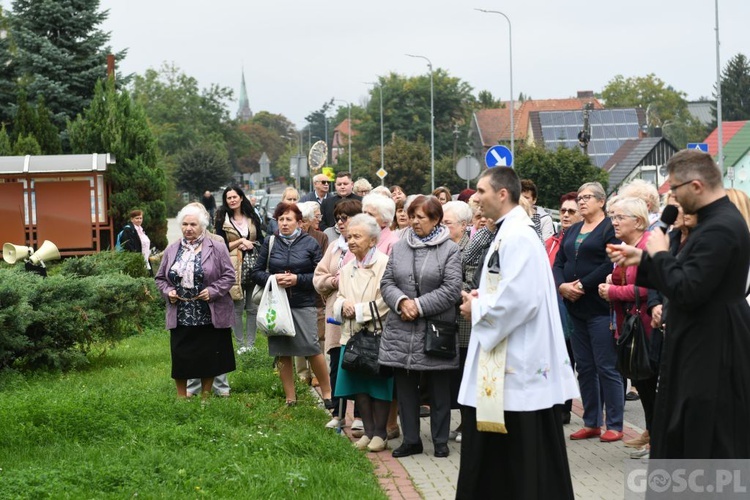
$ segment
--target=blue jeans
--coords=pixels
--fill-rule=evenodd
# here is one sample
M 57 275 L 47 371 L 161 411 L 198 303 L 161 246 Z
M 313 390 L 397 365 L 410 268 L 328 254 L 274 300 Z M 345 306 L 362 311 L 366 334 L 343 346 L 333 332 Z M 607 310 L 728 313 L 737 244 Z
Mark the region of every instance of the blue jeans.
M 612 332 L 609 328 L 610 320 L 607 315 L 593 317 L 583 320 L 570 315 L 574 328 L 571 342 L 576 364 L 576 368 L 584 411 L 583 420 L 586 427 L 601 427 L 603 416 L 603 406 L 606 406 L 606 425 L 608 430 L 623 431 L 624 393 L 622 378 L 616 367 L 616 356 Z

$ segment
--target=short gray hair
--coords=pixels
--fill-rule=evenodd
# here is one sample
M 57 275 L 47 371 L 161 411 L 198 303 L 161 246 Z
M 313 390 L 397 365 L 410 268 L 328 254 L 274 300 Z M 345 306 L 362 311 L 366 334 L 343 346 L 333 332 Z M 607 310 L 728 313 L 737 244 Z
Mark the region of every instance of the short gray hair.
M 348 227 L 350 232 L 353 227 L 363 227 L 367 231 L 368 235 L 378 241 L 381 233 L 381 229 L 374 217 L 373 217 L 368 214 L 357 214 L 348 220 Z
M 300 210 L 302 214 L 302 219 L 308 221 L 313 219 L 315 211 L 315 206 L 319 205 L 317 201 L 310 201 L 306 202 L 298 203 L 297 205 Z
M 188 204 L 179 211 L 176 218 L 178 225 L 181 226 L 186 216 L 193 216 L 197 217 L 200 227 L 205 230 L 209 224 L 209 219 L 207 211 L 203 208 L 199 208 L 192 204 Z
M 577 192 L 579 194 L 586 189 L 590 190 L 596 199 L 602 201 L 606 201 L 606 196 L 605 191 L 601 183 L 597 182 L 587 182 L 580 186 Z
M 453 200 L 455 201 L 450 201 L 443 205 L 443 210 L 444 214 L 449 213 L 453 214 L 459 222 L 463 222 L 467 224 L 471 223 L 473 216 L 473 212 L 471 208 L 467 203 L 461 201 L 457 201 Z
M 363 212 L 366 207 L 373 207 L 387 225 L 393 221 L 395 215 L 396 207 L 395 203 L 391 198 L 376 194 L 370 193 L 363 198 L 362 203 Z
M 371 191 L 373 188 L 369 181 L 367 179 L 363 178 L 359 178 L 354 182 L 353 186 L 353 190 L 356 192 L 363 189 L 369 191 Z

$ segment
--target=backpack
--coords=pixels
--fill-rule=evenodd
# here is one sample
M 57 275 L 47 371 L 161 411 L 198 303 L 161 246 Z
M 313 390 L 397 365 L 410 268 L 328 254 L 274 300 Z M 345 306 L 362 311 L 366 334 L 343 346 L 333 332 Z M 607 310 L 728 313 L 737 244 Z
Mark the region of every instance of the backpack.
M 121 241 L 124 231 L 124 229 L 118 233 L 116 240 L 115 249 L 115 251 L 120 252 L 124 251 L 123 250 L 122 246 Z

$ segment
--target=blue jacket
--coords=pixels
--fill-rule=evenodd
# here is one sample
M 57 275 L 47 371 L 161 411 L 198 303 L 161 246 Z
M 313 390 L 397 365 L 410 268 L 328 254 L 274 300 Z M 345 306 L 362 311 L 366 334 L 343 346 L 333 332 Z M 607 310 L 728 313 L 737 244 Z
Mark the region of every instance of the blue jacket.
M 294 287 L 286 288 L 291 308 L 315 307 L 317 293 L 313 286 L 313 274 L 318 263 L 322 258 L 322 249 L 316 240 L 305 232 L 301 233 L 290 245 L 284 242 L 280 236 L 274 236 L 274 242 L 269 262 L 268 258 L 270 237 L 265 239 L 256 262 L 251 276 L 254 283 L 264 286 L 271 274 L 283 273 L 287 271 L 297 275 L 297 283 Z M 269 272 L 265 271 L 268 262 Z
M 613 265 L 606 253 L 606 245 L 610 243 L 615 244 L 621 243 L 615 236 L 613 227 L 609 218 L 605 217 L 590 233 L 576 251 L 575 242 L 580 233 L 583 221 L 572 225 L 564 234 L 553 268 L 553 273 L 557 287 L 564 283 L 580 280 L 585 293 L 577 302 L 564 301 L 570 314 L 580 319 L 587 319 L 594 316 L 609 315 L 610 308 L 609 303 L 600 297 L 598 293 L 598 285 L 605 282 L 606 277 L 612 272 Z

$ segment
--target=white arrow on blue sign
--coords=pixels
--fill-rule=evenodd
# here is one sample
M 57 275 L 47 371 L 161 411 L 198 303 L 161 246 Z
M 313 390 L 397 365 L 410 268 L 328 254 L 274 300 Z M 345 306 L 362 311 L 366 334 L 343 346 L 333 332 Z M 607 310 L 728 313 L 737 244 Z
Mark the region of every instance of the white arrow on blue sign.
M 706 153 L 710 152 L 709 151 L 709 148 L 707 143 L 688 143 L 687 145 L 687 149 L 694 149 L 702 151 Z
M 506 146 L 500 145 L 495 145 L 488 150 L 485 157 L 486 166 L 490 168 L 500 166 L 504 166 L 513 167 L 513 156 L 510 150 Z

